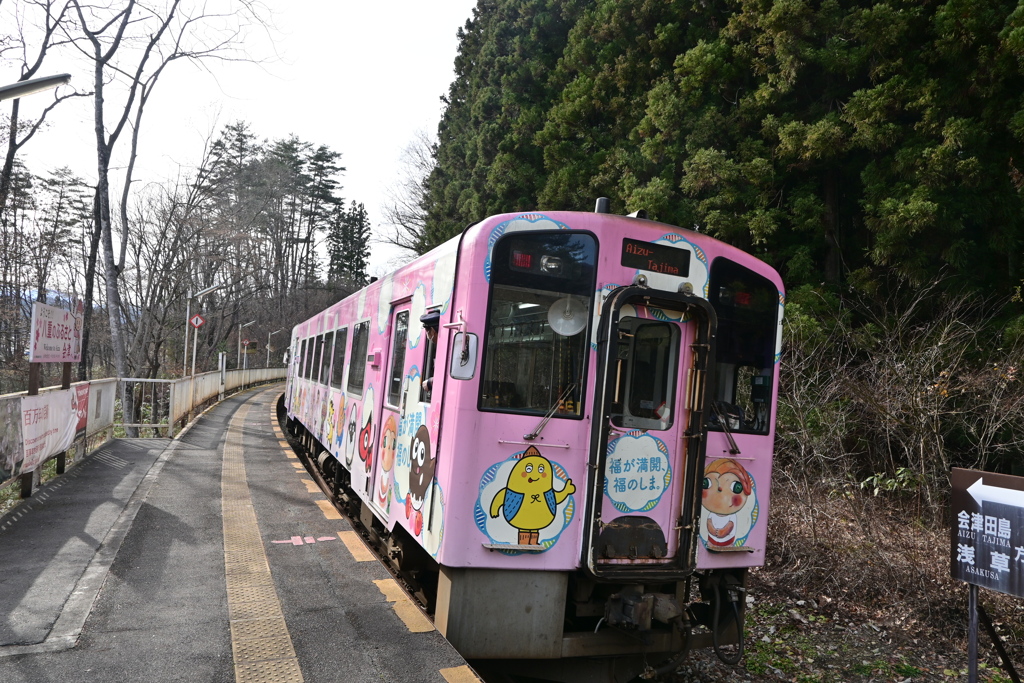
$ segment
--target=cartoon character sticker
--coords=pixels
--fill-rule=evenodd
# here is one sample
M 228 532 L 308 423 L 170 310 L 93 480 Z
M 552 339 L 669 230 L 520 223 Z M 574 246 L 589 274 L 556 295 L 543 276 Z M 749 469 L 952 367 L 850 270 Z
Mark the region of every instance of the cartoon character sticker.
M 328 428 L 326 424 L 328 417 L 328 404 L 331 403 L 329 390 L 323 390 L 317 389 L 317 401 L 320 406 L 319 420 L 316 425 L 317 433 L 318 437 L 323 437 Z
M 435 475 L 436 459 L 431 451 L 429 432 L 425 425 L 421 425 L 415 434 L 410 448 L 411 464 L 408 481 L 408 492 L 406 496 L 406 518 L 412 520 L 412 530 L 415 536 L 419 536 L 423 527 L 423 506 Z
M 332 445 L 334 440 L 335 418 L 335 406 L 333 397 L 328 396 L 328 400 L 326 402 L 326 412 L 324 428 L 325 434 L 325 442 L 328 446 Z
M 346 400 L 344 394 L 338 394 L 337 408 L 332 410 L 334 414 L 331 418 L 331 430 L 334 436 L 329 442 L 330 446 L 334 451 L 336 455 L 340 459 L 344 446 L 346 431 L 345 416 L 346 412 L 345 408 Z
M 483 475 L 475 513 L 478 528 L 493 541 L 498 544 L 533 546 L 546 550 L 553 546 L 573 517 L 574 503 L 572 496 L 576 489 L 564 468 L 544 457 L 536 447 L 532 446 L 526 450 L 490 467 Z
M 700 527 L 700 536 L 706 547 L 712 549 L 724 547 L 743 546 L 758 517 L 758 509 L 755 481 L 740 463 L 730 458 L 719 458 L 708 464 L 705 469 L 702 493 L 702 513 Z
M 395 462 L 395 454 L 397 443 L 397 427 L 394 415 L 389 415 L 384 425 L 381 437 L 381 465 L 378 475 L 378 482 L 376 488 L 377 501 L 381 506 L 386 508 L 391 491 L 391 479 L 390 474 Z
M 372 413 L 368 413 L 365 425 L 360 431 L 358 439 L 358 450 L 360 459 L 364 462 L 366 472 L 369 473 L 372 467 L 373 453 L 373 440 L 374 430 L 373 426 Z
M 357 437 L 357 433 L 359 429 L 359 403 L 352 401 L 349 409 L 348 418 L 345 423 L 345 438 L 346 440 L 344 454 L 346 467 L 350 472 L 356 451 Z

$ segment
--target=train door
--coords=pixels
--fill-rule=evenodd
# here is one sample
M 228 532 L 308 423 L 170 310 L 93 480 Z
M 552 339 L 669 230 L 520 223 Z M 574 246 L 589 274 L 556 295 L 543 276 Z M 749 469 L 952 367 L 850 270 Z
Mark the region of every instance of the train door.
M 391 315 L 387 365 L 388 371 L 385 384 L 376 447 L 371 450 L 375 453 L 367 486 L 368 498 L 377 509 L 387 517 L 392 472 L 395 458 L 398 431 L 406 397 L 404 382 L 409 329 L 410 303 L 405 302 L 393 307 Z
M 671 577 L 691 571 L 695 561 L 695 541 L 691 530 L 695 511 L 695 472 L 702 450 L 704 374 L 710 354 L 715 315 L 706 301 L 690 296 L 631 287 L 618 290 L 606 303 L 599 333 L 599 367 L 591 457 L 595 476 L 587 527 L 586 564 L 595 575 L 621 578 L 656 575 Z

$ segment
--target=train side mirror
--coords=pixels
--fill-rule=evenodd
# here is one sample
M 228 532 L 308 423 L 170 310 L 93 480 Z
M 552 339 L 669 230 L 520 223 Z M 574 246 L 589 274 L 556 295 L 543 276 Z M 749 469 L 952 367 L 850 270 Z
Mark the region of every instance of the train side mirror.
M 459 332 L 454 335 L 450 364 L 450 375 L 453 379 L 468 380 L 474 377 L 477 364 L 478 348 L 478 340 L 477 335 L 469 333 Z

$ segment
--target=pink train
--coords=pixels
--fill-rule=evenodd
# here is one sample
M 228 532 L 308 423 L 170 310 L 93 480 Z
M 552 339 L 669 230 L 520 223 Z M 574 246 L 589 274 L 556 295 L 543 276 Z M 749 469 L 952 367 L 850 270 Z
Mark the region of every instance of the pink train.
M 492 217 L 295 327 L 285 401 L 291 430 L 306 443 L 327 487 L 359 518 L 373 540 L 433 612 L 437 628 L 467 659 L 532 661 L 549 678 L 593 680 L 597 670 L 611 680 L 670 671 L 691 647 L 713 647 L 726 662 L 741 656 L 746 570 L 764 563 L 773 450 L 784 290 L 777 272 L 751 255 L 703 234 L 632 216 L 597 211 L 508 214 Z

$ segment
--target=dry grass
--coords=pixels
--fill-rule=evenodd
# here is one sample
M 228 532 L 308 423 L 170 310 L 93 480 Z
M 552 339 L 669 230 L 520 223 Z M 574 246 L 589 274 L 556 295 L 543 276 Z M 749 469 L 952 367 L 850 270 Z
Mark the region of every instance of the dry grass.
M 898 643 L 926 642 L 931 651 L 941 653 L 966 652 L 968 585 L 950 577 L 950 529 L 921 524 L 917 500 L 904 496 L 878 496 L 851 486 L 830 486 L 826 481 L 806 484 L 784 481 L 775 483 L 769 530 L 769 550 L 765 568 L 757 573 L 759 582 L 778 599 L 814 601 L 822 613 L 884 625 Z M 1020 599 L 982 589 L 981 602 L 999 630 L 1014 661 L 1024 665 L 1024 607 Z M 988 637 L 982 634 L 983 646 L 988 647 Z

